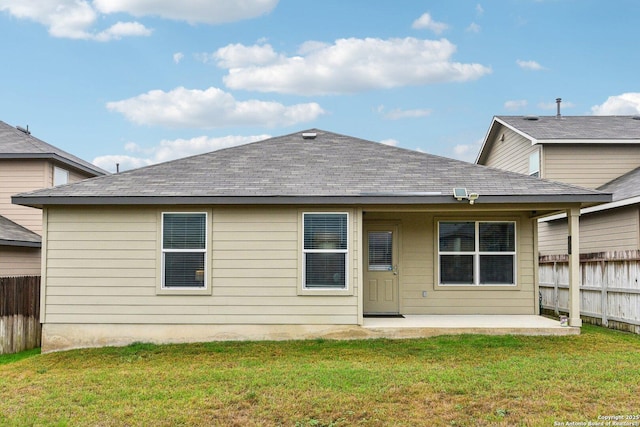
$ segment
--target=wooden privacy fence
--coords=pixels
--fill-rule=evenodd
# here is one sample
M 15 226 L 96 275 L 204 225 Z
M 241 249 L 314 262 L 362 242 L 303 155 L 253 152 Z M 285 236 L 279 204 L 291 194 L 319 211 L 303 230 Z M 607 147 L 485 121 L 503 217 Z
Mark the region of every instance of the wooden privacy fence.
M 21 277 L 0 277 L 0 354 L 16 353 L 21 351 L 39 347 L 41 343 L 41 328 L 39 316 L 40 296 L 40 276 L 23 276 Z
M 640 333 L 640 250 L 624 251 L 580 254 L 580 299 L 581 315 L 585 321 L 612 328 Z M 541 305 L 543 309 L 552 311 L 557 315 L 561 312 L 568 312 L 568 298 L 569 294 L 568 279 L 568 255 L 558 256 L 553 255 L 539 257 L 539 284 L 542 301 Z

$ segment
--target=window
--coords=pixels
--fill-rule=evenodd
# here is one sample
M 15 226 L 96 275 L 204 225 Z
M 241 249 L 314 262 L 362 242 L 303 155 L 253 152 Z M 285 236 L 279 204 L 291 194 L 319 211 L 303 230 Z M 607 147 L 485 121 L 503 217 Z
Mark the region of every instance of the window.
M 348 213 L 303 213 L 303 272 L 302 276 L 304 289 L 346 290 L 348 286 Z
M 539 177 L 540 175 L 540 154 L 539 150 L 534 151 L 529 157 L 529 174 L 530 176 Z
M 393 233 L 388 231 L 370 231 L 368 234 L 368 259 L 369 257 L 368 267 L 369 271 L 389 271 L 393 270 L 393 261 L 392 257 L 393 241 Z
M 206 275 L 207 231 L 207 213 L 162 213 L 162 288 L 179 289 L 205 289 L 207 285 Z
M 60 185 L 67 184 L 69 179 L 69 173 L 67 170 L 60 168 L 54 166 L 53 175 L 53 185 L 56 186 Z
M 443 285 L 515 285 L 515 222 L 443 221 L 438 223 L 439 270 L 440 274 L 439 283 Z

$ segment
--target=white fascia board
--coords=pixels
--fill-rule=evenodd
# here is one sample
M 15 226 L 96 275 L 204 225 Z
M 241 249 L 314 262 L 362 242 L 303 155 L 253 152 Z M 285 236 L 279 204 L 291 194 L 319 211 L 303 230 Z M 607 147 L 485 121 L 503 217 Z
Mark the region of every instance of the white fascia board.
M 535 138 L 523 131 L 503 121 L 496 117 L 496 121 L 514 132 L 531 141 L 533 146 L 539 142 L 536 138 Z
M 640 196 L 630 198 L 621 200 L 581 209 L 581 215 L 586 214 L 603 211 L 616 208 L 628 206 L 640 203 Z M 566 214 L 558 214 L 538 219 L 538 222 L 546 222 L 559 219 L 565 218 Z

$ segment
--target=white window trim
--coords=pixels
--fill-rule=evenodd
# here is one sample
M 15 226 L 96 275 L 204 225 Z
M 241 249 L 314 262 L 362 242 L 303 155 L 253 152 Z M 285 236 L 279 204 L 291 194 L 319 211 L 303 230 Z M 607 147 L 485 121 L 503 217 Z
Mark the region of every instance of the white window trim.
M 160 281 L 157 290 L 157 294 L 182 295 L 197 295 L 204 294 L 211 295 L 210 276 L 209 244 L 210 236 L 209 212 L 205 211 L 163 211 L 160 215 L 159 243 L 160 255 L 159 269 Z M 205 249 L 164 249 L 164 219 L 166 214 L 201 214 L 205 216 Z M 165 285 L 165 253 L 204 253 L 204 286 L 196 286 L 190 287 L 182 286 L 178 287 Z
M 454 287 L 465 287 L 482 288 L 495 287 L 499 288 L 512 287 L 516 287 L 518 283 L 518 278 L 517 274 L 518 270 L 517 265 L 518 258 L 517 253 L 518 244 L 517 231 L 517 221 L 511 220 L 480 220 L 458 219 L 442 219 L 437 221 L 436 245 L 437 251 L 438 286 L 449 288 Z M 474 244 L 476 249 L 473 251 L 440 251 L 440 224 L 444 222 L 473 222 L 474 226 L 475 240 Z M 480 251 L 480 238 L 479 227 L 480 223 L 512 223 L 514 226 L 514 251 L 506 251 L 496 252 Z M 497 283 L 487 284 L 480 283 L 480 256 L 485 255 L 498 255 L 512 255 L 514 260 L 513 265 L 513 273 L 514 283 L 496 284 Z M 441 255 L 473 255 L 473 271 L 474 283 L 470 284 L 443 284 L 441 278 Z
M 298 292 L 301 295 L 353 295 L 353 289 L 351 285 L 350 275 L 351 239 L 351 223 L 350 225 L 351 216 L 349 212 L 343 211 L 302 211 L 301 216 L 300 246 L 301 248 L 300 257 L 301 267 L 300 286 Z M 330 214 L 341 215 L 346 215 L 347 221 L 347 249 L 305 249 L 304 244 L 304 233 L 305 215 L 320 214 L 326 215 Z M 334 288 L 306 287 L 306 253 L 345 253 L 345 284 L 344 288 Z

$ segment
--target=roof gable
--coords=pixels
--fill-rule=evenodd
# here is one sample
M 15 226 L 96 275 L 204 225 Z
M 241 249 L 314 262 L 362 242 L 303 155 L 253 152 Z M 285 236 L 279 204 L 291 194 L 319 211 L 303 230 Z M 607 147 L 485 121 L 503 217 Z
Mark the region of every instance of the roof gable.
M 625 144 L 640 144 L 640 116 L 500 116 L 494 116 L 475 163 L 483 163 L 492 147 L 492 142 L 502 126 L 506 127 L 530 140 L 533 144 L 558 143 L 571 144 L 610 143 Z
M 109 173 L 96 166 L 60 149 L 32 136 L 31 134 L 0 121 L 0 159 L 26 159 L 30 158 L 55 160 L 68 166 L 82 171 L 92 176 L 99 176 L 108 174 Z
M 404 149 L 315 129 L 305 131 L 103 177 L 96 178 L 69 185 L 24 194 L 14 197 L 14 201 L 32 206 L 55 203 L 118 203 L 269 203 L 290 201 L 329 202 L 345 201 L 366 203 L 381 202 L 393 198 L 394 202 L 447 203 L 455 202 L 452 196 L 453 187 L 464 187 L 481 195 L 481 200 L 490 201 L 492 196 L 504 202 L 508 197 L 535 200 L 549 197 L 564 201 L 570 198 L 609 201 L 608 195 L 574 186 L 542 180 L 460 161 Z M 303 134 L 315 134 L 314 138 L 303 138 Z

